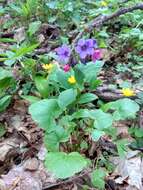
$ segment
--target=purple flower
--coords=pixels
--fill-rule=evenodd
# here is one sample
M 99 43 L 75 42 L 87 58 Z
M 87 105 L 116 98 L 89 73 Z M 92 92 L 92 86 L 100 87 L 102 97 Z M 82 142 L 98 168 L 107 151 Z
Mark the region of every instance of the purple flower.
M 56 49 L 56 54 L 57 52 L 58 58 L 59 60 L 65 62 L 65 63 L 68 62 L 69 58 L 71 54 L 71 52 L 70 48 L 66 45 L 62 45 L 62 46 Z
M 78 42 L 78 43 L 75 49 L 76 51 L 79 55 L 81 59 L 85 59 L 88 55 L 92 55 L 94 51 L 94 48 L 98 46 L 97 45 L 96 40 L 92 39 L 85 39 L 87 40 L 83 39 L 80 39 Z

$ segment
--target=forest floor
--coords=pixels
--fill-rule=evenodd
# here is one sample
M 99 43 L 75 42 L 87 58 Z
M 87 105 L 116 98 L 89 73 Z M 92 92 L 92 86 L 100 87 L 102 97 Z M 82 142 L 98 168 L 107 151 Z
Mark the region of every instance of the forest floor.
M 24 63 L 23 59 L 29 59 L 28 63 L 32 65 L 34 60 L 36 63 L 36 73 L 42 74 L 40 63 L 46 59 L 48 54 L 59 46 L 59 38 L 63 43 L 69 40 L 70 44 L 76 43 L 75 40 L 78 35 L 84 35 L 82 30 L 78 33 L 72 24 L 69 24 L 70 29 L 64 26 L 60 28 L 60 24 L 55 22 L 49 24 L 44 18 L 37 19 L 38 16 L 33 12 L 29 19 L 25 20 L 25 18 L 20 11 L 22 4 L 18 4 L 18 1 L 0 1 L 0 68 L 11 71 L 15 82 L 11 81 L 10 83 L 0 70 L 0 98 L 10 94 L 12 97 L 9 103 L 0 101 L 0 190 L 79 190 L 95 190 L 99 187 L 94 187 L 91 179 L 92 167 L 87 168 L 71 177 L 63 180 L 55 177 L 45 166 L 44 162 L 47 152 L 44 137 L 45 131 L 36 124 L 29 113 L 30 102 L 23 96 L 34 95 L 40 97 L 34 86 L 35 85 L 30 72 L 34 72 L 32 67 Z M 108 170 L 108 175 L 104 178 L 105 184 L 104 190 L 143 190 L 143 162 L 142 158 L 143 146 L 143 113 L 142 109 L 143 101 L 143 62 L 141 44 L 140 40 L 137 35 L 141 35 L 142 25 L 139 33 L 135 35 L 131 30 L 134 26 L 127 16 L 123 16 L 123 23 L 121 18 L 116 18 L 106 23 L 102 26 L 96 32 L 90 31 L 90 35 L 96 37 L 100 44 L 102 51 L 102 61 L 104 61 L 104 65 L 98 76 L 98 80 L 102 81 L 102 85 L 97 88 L 94 92 L 100 99 L 98 103 L 94 101 L 94 107 L 124 98 L 120 91 L 123 88 L 133 89 L 136 95 L 129 98 L 138 103 L 140 107 L 139 110 L 134 118 L 122 120 L 113 123 L 114 128 L 117 130 L 117 137 L 121 142 L 118 147 L 107 134 L 103 135 L 97 142 L 92 141 L 85 133 L 84 140 L 91 146 L 81 148 L 80 153 L 87 156 L 92 162 L 94 166 L 97 165 Z M 21 48 L 21 43 L 33 44 L 38 41 L 38 46 L 32 49 L 32 53 L 20 52 L 15 59 L 7 60 L 5 58 L 11 58 L 16 51 Z M 62 149 L 68 152 L 70 143 L 68 140 L 67 144 L 63 141 Z M 56 14 L 54 8 L 50 5 L 51 20 L 56 18 L 52 15 Z M 143 19 L 143 11 L 137 13 L 139 17 Z M 109 16 L 121 8 L 117 7 L 113 12 L 109 12 Z M 106 19 L 101 17 L 99 20 L 103 24 Z M 77 140 L 73 134 L 71 141 L 73 142 Z M 131 29 L 127 31 L 124 31 L 125 26 Z M 37 13 L 41 16 L 43 10 Z M 99 25 L 98 19 L 96 19 L 96 25 Z M 131 46 L 135 41 L 137 46 Z M 32 24 L 35 20 L 40 23 Z M 131 14 L 132 17 L 136 12 L 133 11 Z M 83 135 L 82 128 L 79 134 Z M 109 2 L 115 6 L 115 2 Z M 59 14 L 55 16 L 61 16 L 58 8 Z M 132 41 L 129 39 L 132 34 Z M 106 47 L 105 42 L 110 46 Z M 103 182 L 96 180 L 97 183 Z M 96 33 L 100 33 L 99 37 Z

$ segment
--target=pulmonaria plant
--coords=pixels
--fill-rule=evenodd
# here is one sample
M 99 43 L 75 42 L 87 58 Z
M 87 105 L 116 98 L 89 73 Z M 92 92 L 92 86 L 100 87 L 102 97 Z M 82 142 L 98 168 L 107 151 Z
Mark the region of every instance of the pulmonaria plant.
M 84 65 L 77 59 L 78 64 L 77 64 L 72 67 L 67 63 L 71 55 L 71 51 L 68 46 L 64 45 L 56 49 L 59 60 L 66 64 L 60 66 L 55 64 L 54 65 L 54 69 L 49 63 L 42 67 L 48 71 L 48 77 L 45 78 L 45 74 L 42 76 L 38 76 L 35 80 L 37 89 L 41 96 L 41 100 L 34 99 L 35 103 L 30 106 L 29 111 L 33 119 L 45 132 L 44 141 L 48 151 L 49 151 L 46 157 L 45 164 L 49 171 L 53 173 L 58 178 L 65 179 L 72 176 L 81 171 L 85 168 L 88 167 L 91 162 L 86 157 L 88 150 L 91 146 L 89 142 L 93 141 L 97 142 L 102 136 L 107 135 L 111 138 L 116 145 L 118 139 L 114 133 L 113 122 L 126 119 L 134 118 L 139 109 L 138 104 L 132 100 L 126 98 L 105 104 L 100 109 L 99 105 L 94 103 L 98 98 L 94 92 L 99 84 L 98 76 L 101 71 L 104 64 L 103 61 L 99 60 L 102 56 L 100 51 L 97 47 L 96 41 L 92 39 L 86 39 L 88 40 L 80 39 L 73 53 L 77 52 L 82 59 L 90 56 L 91 61 Z M 133 95 L 133 90 L 125 89 L 121 91 L 125 97 Z M 84 152 L 80 150 L 83 141 L 87 143 L 87 147 L 85 151 L 85 155 L 83 156 Z M 71 153 L 65 153 L 68 149 Z M 62 171 L 60 165 L 64 166 Z M 63 152 L 59 151 L 63 149 Z

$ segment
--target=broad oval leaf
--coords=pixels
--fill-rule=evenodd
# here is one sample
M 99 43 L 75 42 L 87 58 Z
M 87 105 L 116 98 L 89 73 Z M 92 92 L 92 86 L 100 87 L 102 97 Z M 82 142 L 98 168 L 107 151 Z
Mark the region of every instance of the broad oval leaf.
M 110 109 L 115 110 L 115 111 L 113 115 L 114 120 L 122 120 L 126 119 L 133 118 L 137 115 L 136 114 L 139 110 L 139 105 L 134 101 L 130 99 L 126 98 L 122 99 L 121 99 L 114 102 L 108 103 L 106 107 L 108 107 L 108 109 Z
M 64 89 L 68 89 L 72 87 L 71 86 L 68 82 L 68 80 L 69 74 L 64 72 L 65 71 L 60 70 L 58 72 L 57 70 L 56 77 L 57 75 L 57 80 Z
M 48 80 L 42 76 L 36 76 L 35 79 L 35 83 L 36 87 L 40 93 L 42 97 L 47 98 L 49 94 L 49 87 Z
M 106 172 L 104 170 L 100 168 L 101 169 L 98 169 L 94 170 L 92 174 L 91 175 L 91 179 L 92 183 L 96 188 L 101 189 L 103 189 L 101 190 L 105 189 L 105 183 L 104 179 L 106 175 Z
M 44 129 L 48 132 L 49 132 L 54 129 L 52 128 L 55 127 L 56 123 L 55 125 L 54 119 L 58 117 L 61 112 L 61 111 L 59 107 L 56 99 L 48 99 L 50 100 L 45 99 L 43 100 L 42 100 L 33 104 L 29 107 L 29 112 L 31 115 L 33 120 L 38 123 L 40 127 Z
M 84 64 L 84 68 L 81 64 L 81 69 L 85 76 L 85 81 L 88 82 L 92 82 L 92 80 L 96 80 L 97 76 L 100 72 L 104 64 L 104 62 L 100 61 L 96 61 L 96 63 L 90 62 L 85 65 Z
M 67 90 L 66 90 L 60 93 L 59 97 L 58 98 L 58 103 L 60 107 L 60 108 L 65 109 L 65 108 L 76 100 L 77 92 L 75 89 L 69 89 Z
M 52 152 L 47 154 L 45 162 L 45 165 L 49 171 L 53 173 L 56 177 L 61 179 L 65 179 L 72 176 L 77 173 L 81 171 L 86 167 L 88 166 L 89 162 L 89 160 L 88 160 L 81 155 L 77 152 L 73 152 L 68 154 L 63 152 L 58 152 L 52 153 Z
M 55 130 L 50 133 L 46 133 L 44 137 L 44 141 L 47 149 L 48 149 L 48 151 L 56 152 L 59 151 L 59 146 L 60 142 L 64 142 L 68 141 L 69 137 L 69 133 L 63 128 L 60 126 L 56 126 Z
M 90 117 L 90 110 L 86 109 L 80 109 L 72 115 L 72 119 L 86 118 Z
M 95 94 L 91 93 L 86 93 L 82 95 L 79 97 L 78 103 L 80 104 L 89 103 L 87 102 L 92 102 L 92 101 L 97 99 L 98 98 Z
M 94 110 L 90 111 L 90 118 L 94 119 L 95 120 L 94 122 L 94 126 L 95 128 L 100 130 L 111 127 L 112 125 L 113 120 L 112 115 L 108 113 L 104 113 L 103 111 L 99 109 L 100 110 Z
M 39 99 L 41 98 L 39 98 L 35 96 L 25 95 L 20 96 L 31 104 L 35 103 L 41 100 Z

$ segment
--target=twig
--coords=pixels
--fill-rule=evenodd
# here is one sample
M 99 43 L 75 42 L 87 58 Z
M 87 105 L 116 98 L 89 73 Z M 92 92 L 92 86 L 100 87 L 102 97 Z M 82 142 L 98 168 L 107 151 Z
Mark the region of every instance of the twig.
M 122 8 L 120 9 L 114 13 L 110 15 L 106 16 L 102 16 L 98 17 L 89 23 L 89 25 L 82 31 L 78 33 L 72 44 L 73 44 L 73 47 L 77 42 L 82 36 L 85 32 L 89 32 L 90 33 L 94 28 L 98 28 L 102 26 L 102 25 L 108 21 L 120 16 L 129 12 L 131 12 L 137 10 L 143 10 L 143 3 L 139 4 L 137 4 L 134 6 L 126 8 Z
M 80 184 L 81 183 L 76 183 L 77 185 L 83 189 L 84 189 L 84 185 Z M 88 190 L 98 190 L 92 187 L 89 187 L 88 185 Z
M 14 190 L 15 188 L 18 184 L 21 179 L 20 177 L 17 177 L 14 181 L 11 187 L 8 189 L 6 190 Z
M 126 3 L 130 1 L 131 0 L 123 0 L 118 3 Z
M 129 145 L 129 148 L 132 150 L 137 150 L 143 152 L 143 147 L 134 147 L 131 145 Z
M 40 48 L 35 50 L 35 54 L 39 54 L 37 55 L 42 54 L 49 53 L 50 52 L 50 48 Z
M 92 170 L 89 170 L 79 175 L 72 178 L 68 179 L 64 181 L 59 182 L 52 184 L 48 184 L 50 185 L 45 184 L 42 190 L 48 190 L 48 189 L 62 185 L 64 185 L 68 183 L 70 183 L 88 174 L 92 172 Z

